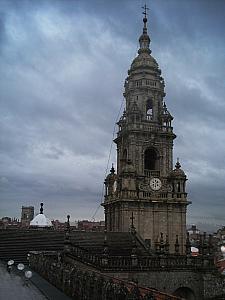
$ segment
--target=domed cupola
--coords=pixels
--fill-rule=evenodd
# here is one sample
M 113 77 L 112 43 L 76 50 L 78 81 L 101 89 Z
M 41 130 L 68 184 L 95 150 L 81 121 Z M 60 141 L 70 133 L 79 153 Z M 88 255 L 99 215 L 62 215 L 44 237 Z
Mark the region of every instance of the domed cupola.
M 137 56 L 134 58 L 128 71 L 128 76 L 125 81 L 125 89 L 124 96 L 129 104 L 135 100 L 136 100 L 138 105 L 142 112 L 142 116 L 146 116 L 146 102 L 151 98 L 155 98 L 154 103 L 155 108 L 153 109 L 155 112 L 152 121 L 157 121 L 160 119 L 157 115 L 162 108 L 162 99 L 165 95 L 164 88 L 165 86 L 163 78 L 161 75 L 161 71 L 157 62 L 155 58 L 151 55 L 150 44 L 150 38 L 147 31 L 147 21 L 146 12 L 147 8 L 144 6 L 143 31 L 139 39 L 139 43 L 140 45 Z M 129 114 L 128 109 L 126 114 Z M 155 103 L 158 101 L 161 103 Z
M 175 168 L 171 173 L 171 179 L 173 196 L 177 198 L 180 198 L 185 199 L 186 197 L 186 193 L 185 188 L 186 190 L 186 184 L 187 178 L 184 172 L 181 168 L 181 164 L 179 163 L 179 159 L 177 159 L 177 164 L 176 162 Z
M 45 228 L 51 227 L 53 226 L 51 221 L 43 214 L 43 203 L 39 204 L 41 205 L 40 209 L 40 213 L 34 217 L 34 218 L 30 223 L 30 227 L 35 228 L 40 228 L 47 227 Z
M 157 62 L 149 53 L 143 52 L 137 56 L 133 61 L 131 65 L 131 67 L 128 73 L 130 76 L 131 72 L 137 69 L 142 68 L 144 68 L 142 67 L 150 69 L 153 71 L 157 72 L 159 76 L 161 75 L 161 71 L 160 70 Z
M 138 50 L 138 54 L 140 54 L 144 52 L 150 54 L 151 52 L 150 47 L 149 49 L 150 41 L 151 41 L 149 36 L 147 32 L 147 22 L 146 13 L 145 16 L 143 19 L 144 25 L 143 29 L 143 33 L 140 37 L 139 39 L 140 49 Z
M 141 68 L 146 67 L 150 68 L 153 70 L 158 70 L 159 75 L 161 74 L 158 64 L 154 57 L 151 56 L 151 51 L 149 47 L 150 45 L 150 38 L 147 32 L 147 20 L 146 15 L 143 19 L 144 25 L 143 30 L 143 34 L 140 36 L 139 41 L 140 47 L 138 51 L 138 55 L 133 61 L 131 65 L 131 67 L 128 73 L 132 72 L 131 71 L 141 67 Z
M 107 182 L 111 182 L 114 181 L 117 175 L 115 174 L 115 170 L 113 164 L 112 165 L 112 166 L 110 170 L 110 173 L 107 175 L 106 180 Z
M 178 158 L 177 160 L 177 164 L 176 162 L 175 169 L 171 172 L 171 176 L 174 177 L 185 177 L 186 179 L 186 176 L 184 172 L 181 168 L 181 165 Z
M 115 170 L 113 164 L 112 165 L 112 169 L 111 167 L 110 172 L 107 176 L 104 183 L 105 185 L 105 192 L 106 196 L 111 196 L 111 197 L 115 194 L 117 187 L 117 175 L 115 174 Z

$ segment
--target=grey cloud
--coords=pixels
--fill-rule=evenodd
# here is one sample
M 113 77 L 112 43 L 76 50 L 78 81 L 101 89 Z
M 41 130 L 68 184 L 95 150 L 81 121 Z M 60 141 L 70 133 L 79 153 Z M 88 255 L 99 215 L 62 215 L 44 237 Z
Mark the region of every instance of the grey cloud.
M 88 218 L 100 203 L 102 187 L 114 123 L 122 100 L 123 86 L 127 71 L 134 56 L 142 26 L 139 1 L 110 1 L 53 1 L 33 1 L 1 1 L 0 13 L 2 24 L 0 67 L 1 141 L 0 171 L 1 201 L 1 211 L 3 215 L 19 216 L 20 206 L 34 204 L 37 208 L 41 199 L 46 203 L 47 213 L 53 218 L 63 218 L 65 212 L 69 210 L 77 218 Z M 222 79 L 224 75 L 224 41 L 221 37 L 224 26 L 223 1 L 193 1 L 161 0 L 151 4 L 149 20 L 149 31 L 151 36 L 153 55 L 159 63 L 166 81 L 167 102 L 168 108 L 174 116 L 174 128 L 177 135 L 174 157 L 181 157 L 182 166 L 189 176 L 188 184 L 192 205 L 188 216 L 208 216 L 213 223 L 217 219 L 224 201 L 224 168 L 222 163 L 224 155 L 224 96 L 225 89 Z M 110 161 L 115 161 L 115 146 Z M 99 210 L 99 217 L 103 217 L 103 211 Z

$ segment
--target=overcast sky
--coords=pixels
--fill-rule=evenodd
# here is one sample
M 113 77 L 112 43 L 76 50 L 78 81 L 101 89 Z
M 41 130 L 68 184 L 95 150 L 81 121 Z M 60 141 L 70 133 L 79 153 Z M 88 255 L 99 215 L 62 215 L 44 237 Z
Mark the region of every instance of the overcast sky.
M 142 7 L 145 1 L 135 0 L 45 0 L 41 1 L 17 0 L 0 0 L 0 175 L 0 216 L 20 217 L 21 205 L 34 205 L 37 213 L 39 209 L 39 203 L 44 201 L 44 211 L 49 218 L 64 220 L 69 212 L 72 219 L 90 219 L 101 202 L 102 186 L 105 174 L 114 125 L 122 100 L 123 86 L 129 67 L 137 52 L 138 40 L 142 30 Z M 146 2 L 150 7 L 148 30 L 150 34 L 152 54 L 159 63 L 166 85 L 166 101 L 168 108 L 174 117 L 174 131 L 177 135 L 174 147 L 174 158 L 179 157 L 183 168 L 188 176 L 188 186 L 189 198 L 192 202 L 188 209 L 188 223 L 206 222 L 225 225 L 225 95 L 225 14 L 225 0 L 158 0 Z M 103 211 L 100 207 L 95 217 L 99 219 L 103 218 Z M 115 147 L 113 147 L 110 163 L 115 162 Z

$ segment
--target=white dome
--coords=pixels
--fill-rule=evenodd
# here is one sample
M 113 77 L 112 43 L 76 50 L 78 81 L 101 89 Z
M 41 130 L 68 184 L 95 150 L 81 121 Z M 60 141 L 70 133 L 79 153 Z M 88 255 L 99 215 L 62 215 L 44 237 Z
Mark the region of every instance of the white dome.
M 47 218 L 46 217 L 44 214 L 38 214 L 38 215 L 34 217 L 34 219 L 30 222 L 30 226 L 43 227 L 49 227 L 53 226 L 51 221 Z

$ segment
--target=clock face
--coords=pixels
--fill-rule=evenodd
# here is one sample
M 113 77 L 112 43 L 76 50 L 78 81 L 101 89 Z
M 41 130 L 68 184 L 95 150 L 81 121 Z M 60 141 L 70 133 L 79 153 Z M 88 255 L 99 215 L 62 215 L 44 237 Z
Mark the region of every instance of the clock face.
M 152 190 L 156 191 L 160 189 L 162 185 L 161 180 L 158 178 L 152 178 L 150 181 L 150 186 Z

